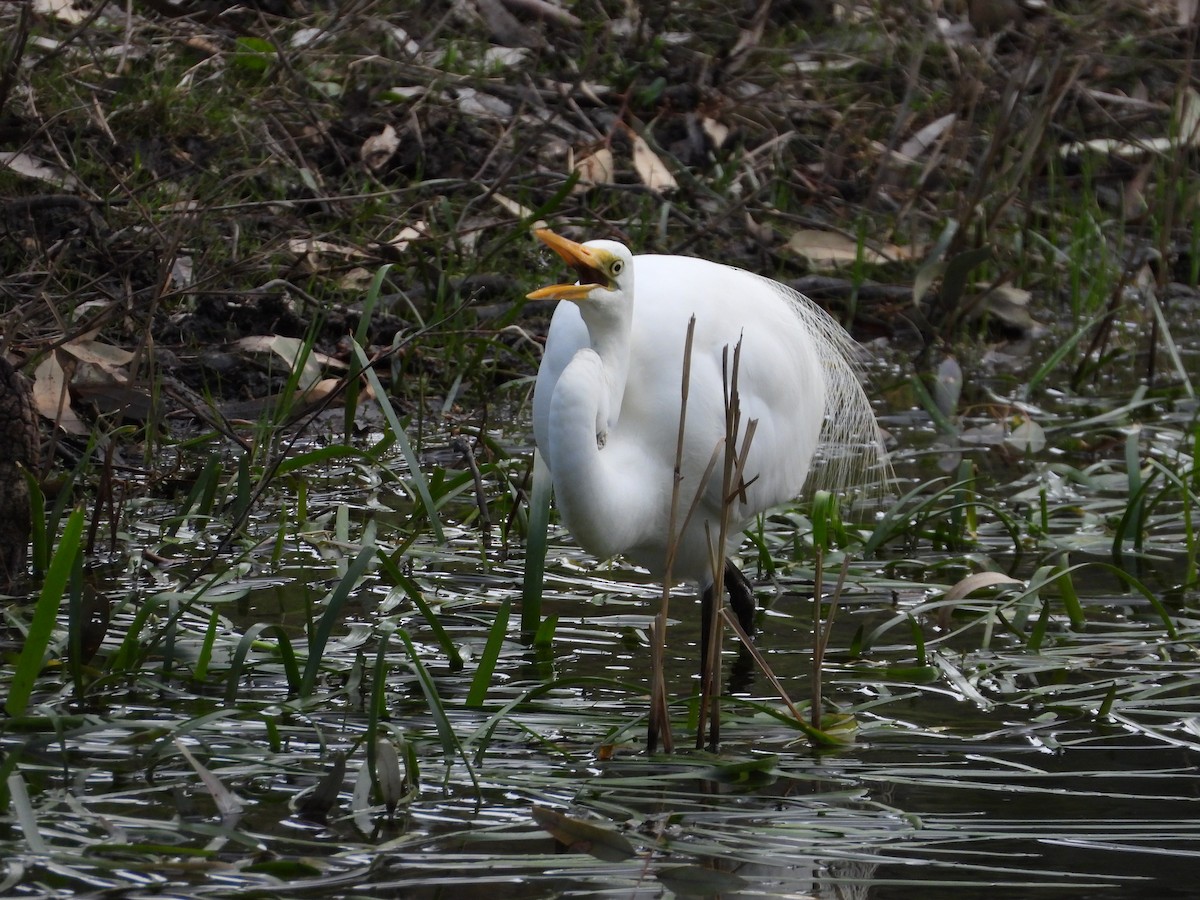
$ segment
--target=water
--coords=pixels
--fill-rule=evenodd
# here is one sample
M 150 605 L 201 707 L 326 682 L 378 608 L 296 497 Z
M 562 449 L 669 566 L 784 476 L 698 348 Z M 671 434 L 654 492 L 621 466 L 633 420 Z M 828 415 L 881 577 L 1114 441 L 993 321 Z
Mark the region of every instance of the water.
M 1132 500 L 1121 431 L 1102 424 L 1082 435 L 1084 448 L 1025 459 L 994 447 L 942 446 L 916 415 L 892 419 L 902 491 L 947 471 L 976 473 L 974 483 L 912 511 L 876 557 L 855 563 L 832 630 L 823 678 L 825 704 L 853 716 L 853 742 L 820 753 L 780 717 L 786 710 L 761 673 L 739 679 L 723 709 L 721 754 L 693 752 L 699 607 L 685 591 L 672 598 L 667 674 L 678 753 L 672 758 L 643 755 L 649 651 L 646 634 L 660 591 L 621 563 L 598 566 L 553 533 L 543 612 L 560 617 L 551 652 L 533 652 L 518 641 L 516 609 L 482 709 L 465 703 L 497 613 L 518 601 L 524 566 L 516 539 L 480 549 L 469 489 L 441 507 L 449 542 L 438 546 L 425 534 L 397 556 L 407 587 L 376 565 L 350 590 L 332 623 L 306 699 L 296 691 L 331 595 L 369 529 L 389 553 L 409 535 L 397 486 L 353 466 L 308 478 L 310 521 L 277 535 L 271 508 L 252 526 L 261 543 L 239 545 L 215 571 L 216 584 L 179 589 L 187 568 L 220 540 L 219 519 L 181 539 L 179 572 L 136 562 L 94 588 L 113 600 L 113 620 L 103 647 L 83 675 L 83 700 L 61 667 L 42 673 L 34 718 L 7 723 L 0 745 L 30 797 L 25 823 L 11 813 L 0 828 L 7 895 L 48 897 L 112 889 L 136 897 L 314 893 L 323 896 L 662 896 L 665 891 L 878 898 L 1191 897 L 1200 847 L 1200 671 L 1195 590 L 1188 579 L 1186 508 L 1167 488 L 1146 497 L 1142 547 L 1112 541 Z M 765 604 L 757 644 L 794 701 L 811 696 L 812 578 L 808 522 L 799 511 L 773 518 L 742 559 Z M 945 590 L 970 573 L 992 568 L 1026 580 L 1081 562 L 1072 582 L 1088 624 L 1074 628 L 1060 588 L 1027 595 L 990 590 L 939 606 Z M 393 816 L 361 790 L 371 729 L 413 750 L 412 791 Z M 534 806 L 555 810 L 625 842 L 633 856 L 616 861 L 562 846 L 533 817 Z M 1180 460 L 1187 425 L 1165 415 L 1157 431 L 1138 438 L 1140 458 Z M 314 815 L 306 803 L 341 753 L 346 761 L 331 802 Z M 129 531 L 153 547 L 170 510 L 146 506 Z M 485 470 L 499 522 L 518 463 Z M 465 661 L 457 670 L 410 590 L 417 590 Z M 224 788 L 242 803 L 238 814 L 221 817 L 214 798 Z M 393 628 L 411 635 L 419 668 Z

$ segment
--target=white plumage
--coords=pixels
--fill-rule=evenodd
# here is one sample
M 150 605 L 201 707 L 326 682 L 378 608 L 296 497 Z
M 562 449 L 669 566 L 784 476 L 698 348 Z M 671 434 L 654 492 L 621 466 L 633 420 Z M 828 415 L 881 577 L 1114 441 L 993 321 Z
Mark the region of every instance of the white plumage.
M 697 491 L 703 492 L 698 511 L 680 538 L 672 579 L 693 581 L 707 592 L 714 580 L 711 541 L 719 532 L 722 499 L 720 463 L 707 484 L 700 484 L 714 452 L 725 438 L 725 389 L 736 343 L 742 341 L 738 378 L 743 434 L 749 419 L 757 420 L 743 477 L 748 486 L 732 507 L 729 548 L 733 549 L 753 517 L 795 497 L 803 487 L 815 454 L 821 449 L 826 484 L 837 487 L 853 472 L 883 460 L 877 427 L 853 361 L 858 346 L 827 314 L 788 287 L 741 269 L 690 257 L 632 254 L 624 245 L 610 241 L 572 242 L 544 229 L 537 234 L 580 274 L 578 284 L 543 287 L 529 297 L 566 299 L 555 310 L 533 398 L 535 438 L 551 472 L 556 502 L 564 524 L 584 549 L 601 559 L 621 554 L 662 578 L 669 539 L 668 526 L 680 411 L 684 350 L 689 318 L 696 319 L 681 471 L 680 521 Z

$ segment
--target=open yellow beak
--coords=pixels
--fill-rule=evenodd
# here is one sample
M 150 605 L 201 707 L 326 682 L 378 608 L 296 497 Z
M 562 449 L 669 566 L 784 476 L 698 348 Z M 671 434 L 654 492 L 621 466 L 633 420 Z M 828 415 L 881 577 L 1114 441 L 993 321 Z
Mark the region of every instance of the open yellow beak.
M 611 284 L 604 272 L 601 262 L 593 251 L 583 245 L 561 236 L 548 229 L 539 229 L 535 231 L 536 236 L 557 253 L 579 276 L 579 284 L 556 284 L 541 288 L 528 294 L 526 298 L 535 300 L 546 299 L 554 299 L 578 301 L 585 299 L 596 287 L 607 287 Z

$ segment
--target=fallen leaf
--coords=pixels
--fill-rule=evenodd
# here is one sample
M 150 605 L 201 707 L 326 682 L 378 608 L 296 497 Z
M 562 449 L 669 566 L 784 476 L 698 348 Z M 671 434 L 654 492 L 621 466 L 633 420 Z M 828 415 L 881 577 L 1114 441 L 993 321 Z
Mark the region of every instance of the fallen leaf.
M 341 245 L 328 241 L 312 238 L 294 238 L 287 241 L 287 246 L 290 251 L 299 255 L 314 257 L 321 254 L 333 255 L 350 258 L 363 257 L 363 252 L 353 246 Z
M 1034 420 L 1027 418 L 1020 418 L 1018 423 L 1006 437 L 1005 442 L 1009 447 L 1024 453 L 1039 453 L 1046 445 L 1046 436 L 1043 428 Z
M 34 11 L 41 14 L 52 16 L 63 22 L 70 24 L 77 24 L 83 21 L 87 15 L 85 11 L 77 8 L 71 0 L 34 0 L 33 7 Z
M 243 805 L 239 798 L 233 792 L 227 788 L 215 774 L 194 757 L 183 742 L 176 738 L 174 743 L 181 754 L 193 768 L 212 797 L 222 817 L 228 819 L 239 816 L 243 809 Z
M 426 221 L 422 220 L 411 226 L 405 226 L 388 242 L 398 253 L 407 250 L 413 240 L 424 239 L 430 237 L 428 226 Z
M 1176 114 L 1179 127 L 1179 139 L 1182 144 L 1193 147 L 1200 146 L 1200 93 L 1190 87 L 1181 94 Z
M 503 209 L 518 218 L 527 218 L 533 215 L 533 210 L 497 192 L 492 195 L 493 201 Z
M 462 113 L 469 115 L 482 117 L 493 116 L 499 118 L 512 118 L 514 111 L 512 106 L 505 101 L 493 95 L 468 87 L 458 87 L 457 92 L 457 106 Z
M 591 822 L 575 819 L 547 807 L 535 806 L 530 810 L 537 824 L 572 851 L 586 853 L 606 862 L 619 862 L 634 855 L 634 848 L 624 836 L 610 828 L 605 828 Z
M 374 280 L 374 273 L 362 266 L 356 266 L 344 274 L 338 282 L 339 287 L 345 290 L 356 291 L 367 291 Z
M 986 285 L 977 285 L 982 290 L 986 291 L 980 301 L 972 307 L 971 313 L 973 318 L 986 314 L 1000 321 L 1009 328 L 1034 338 L 1040 337 L 1047 332 L 1047 327 L 1034 319 L 1029 310 L 1029 304 L 1032 296 L 1029 291 L 1009 285 L 999 285 L 989 290 Z
M 643 138 L 636 134 L 632 136 L 633 150 L 633 163 L 636 171 L 644 184 L 652 190 L 658 193 L 668 192 L 677 189 L 678 185 L 672 174 L 662 161 L 651 149 Z
M 42 417 L 56 423 L 69 434 L 84 435 L 90 432 L 89 427 L 79 418 L 71 407 L 66 374 L 56 354 L 51 352 L 37 367 L 34 373 L 34 382 L 32 392 L 35 406 Z
M 722 123 L 716 120 L 706 116 L 701 119 L 701 127 L 712 143 L 713 147 L 719 149 L 724 145 L 730 133 L 730 128 Z
M 583 193 L 598 185 L 612 184 L 615 170 L 614 159 L 611 149 L 607 147 L 601 147 L 594 152 L 575 161 L 572 166 L 572 170 L 579 173 L 579 180 L 573 189 L 574 193 Z
M 18 175 L 46 182 L 62 188 L 78 188 L 78 181 L 74 175 L 24 152 L 0 152 L 0 165 L 6 166 Z
M 344 386 L 341 379 L 331 378 L 325 378 L 318 381 L 302 393 L 303 401 L 310 404 L 321 403 Z M 363 395 L 360 390 L 360 399 Z
M 311 352 L 306 352 L 306 343 L 298 338 L 276 335 L 247 336 L 235 342 L 234 346 L 250 352 L 271 352 L 284 361 L 293 372 L 297 364 L 302 363 L 303 371 L 299 381 L 299 386 L 302 391 L 308 390 L 320 380 L 321 366 L 315 354 Z
M 899 147 L 899 155 L 915 161 L 925 154 L 949 127 L 956 121 L 957 117 L 956 113 L 950 113 L 939 118 L 921 128 Z
M 178 289 L 184 289 L 194 284 L 194 265 L 192 257 L 187 255 L 180 255 L 173 260 L 171 268 L 171 279 L 174 286 Z
M 975 591 L 987 587 L 1002 586 L 1024 586 L 1024 582 L 999 572 L 985 571 L 966 576 L 946 591 L 942 599 L 946 601 L 955 602 L 963 599 Z
M 78 360 L 100 368 L 122 380 L 128 375 L 123 368 L 133 360 L 134 354 L 128 350 L 93 340 L 76 339 L 63 345 L 62 349 Z
M 360 147 L 360 157 L 367 168 L 373 172 L 377 172 L 384 167 L 393 156 L 400 145 L 399 137 L 394 127 L 388 123 L 380 133 L 367 138 Z
M 898 260 L 905 260 L 913 257 L 913 250 L 890 244 L 883 245 L 880 251 L 859 243 L 842 233 L 812 229 L 802 229 L 792 234 L 787 243 L 788 249 L 804 257 L 815 267 L 835 267 L 862 262 L 879 265 Z

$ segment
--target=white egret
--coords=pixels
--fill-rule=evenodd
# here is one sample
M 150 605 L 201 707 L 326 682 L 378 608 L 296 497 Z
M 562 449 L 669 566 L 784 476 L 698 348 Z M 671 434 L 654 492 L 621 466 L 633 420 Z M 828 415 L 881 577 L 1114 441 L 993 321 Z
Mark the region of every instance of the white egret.
M 633 254 L 623 244 L 603 239 L 579 244 L 544 229 L 535 233 L 577 273 L 578 283 L 547 286 L 528 295 L 532 299 L 563 299 L 554 312 L 534 392 L 534 438 L 547 463 L 561 520 L 582 547 L 601 560 L 620 554 L 663 578 L 670 540 L 669 527 L 681 408 L 681 387 L 688 320 L 695 318 L 682 454 L 679 522 L 699 491 L 697 507 L 677 541 L 671 579 L 693 582 L 701 589 L 706 623 L 712 611 L 715 549 L 725 499 L 719 470 L 702 485 L 711 459 L 726 437 L 725 405 L 734 346 L 742 342 L 737 380 L 742 417 L 734 447 L 740 449 L 750 419 L 756 422 L 742 474 L 743 489 L 731 500 L 727 551 L 735 548 L 745 527 L 759 514 L 793 498 L 801 491 L 819 448 L 834 488 L 860 466 L 883 461 L 875 420 L 853 361 L 858 346 L 833 319 L 802 295 L 777 282 L 734 267 L 691 257 Z M 732 605 L 747 633 L 752 633 L 754 598 L 746 578 L 729 562 L 723 575 Z

